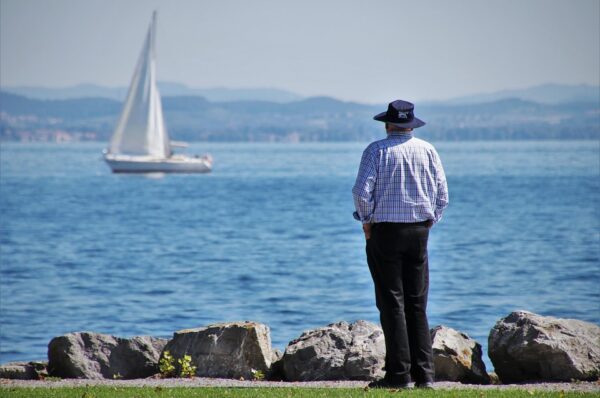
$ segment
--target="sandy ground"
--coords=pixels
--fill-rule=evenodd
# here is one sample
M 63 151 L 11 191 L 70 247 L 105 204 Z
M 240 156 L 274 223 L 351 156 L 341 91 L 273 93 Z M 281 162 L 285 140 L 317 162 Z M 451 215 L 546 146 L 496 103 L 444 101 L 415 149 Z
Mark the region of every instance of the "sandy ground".
M 230 387 L 302 387 L 325 388 L 364 388 L 368 383 L 364 381 L 323 381 L 301 382 L 261 381 L 246 381 L 233 379 L 211 378 L 200 378 L 196 377 L 191 379 L 152 379 L 116 380 L 65 379 L 54 381 L 18 380 L 0 379 L 0 388 L 19 387 L 49 388 L 62 387 L 107 386 L 118 387 Z M 552 383 L 493 385 L 469 385 L 452 382 L 435 382 L 435 389 L 512 389 L 563 391 L 600 392 L 600 382 Z

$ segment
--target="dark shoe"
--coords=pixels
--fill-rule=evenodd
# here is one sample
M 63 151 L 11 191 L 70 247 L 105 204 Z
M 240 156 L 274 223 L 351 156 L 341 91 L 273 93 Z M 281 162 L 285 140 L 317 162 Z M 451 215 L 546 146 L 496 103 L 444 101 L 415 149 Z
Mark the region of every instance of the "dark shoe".
M 433 382 L 423 382 L 421 383 L 415 383 L 415 388 L 424 389 L 434 389 L 434 385 Z
M 411 388 L 409 383 L 407 382 L 395 382 L 389 381 L 385 379 L 380 379 L 369 383 L 368 386 L 370 388 L 376 388 L 397 389 L 407 389 Z

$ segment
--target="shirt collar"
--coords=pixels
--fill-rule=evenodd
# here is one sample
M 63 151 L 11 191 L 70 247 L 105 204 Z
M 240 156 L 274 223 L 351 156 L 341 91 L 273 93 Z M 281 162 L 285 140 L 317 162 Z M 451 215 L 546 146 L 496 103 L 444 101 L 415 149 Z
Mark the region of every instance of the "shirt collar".
M 392 132 L 388 134 L 388 138 L 400 138 L 408 140 L 409 139 L 413 137 L 412 131 L 410 132 Z

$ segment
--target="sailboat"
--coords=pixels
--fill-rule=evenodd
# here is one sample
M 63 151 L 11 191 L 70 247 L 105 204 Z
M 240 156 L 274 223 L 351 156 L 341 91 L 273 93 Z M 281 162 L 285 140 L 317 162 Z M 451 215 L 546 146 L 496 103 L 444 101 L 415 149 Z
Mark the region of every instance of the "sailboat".
M 161 99 L 156 82 L 155 38 L 156 34 L 156 11 L 154 11 L 151 22 L 129 89 L 119 120 L 111 138 L 109 147 L 103 151 L 104 159 L 114 173 L 182 172 L 187 173 L 209 172 L 212 168 L 212 158 L 208 155 L 191 157 L 186 155 L 173 153 L 172 147 L 188 146 L 185 143 L 170 141 L 164 120 Z

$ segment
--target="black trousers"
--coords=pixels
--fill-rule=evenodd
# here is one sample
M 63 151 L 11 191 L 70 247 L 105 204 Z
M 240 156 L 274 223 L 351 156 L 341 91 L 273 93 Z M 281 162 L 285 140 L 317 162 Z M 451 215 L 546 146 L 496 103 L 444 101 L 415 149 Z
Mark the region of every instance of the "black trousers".
M 366 245 L 367 261 L 375 286 L 376 305 L 380 312 L 380 319 L 385 338 L 386 351 L 385 366 L 386 372 L 385 379 L 396 382 L 421 382 L 434 381 L 434 372 L 431 339 L 426 311 L 429 283 L 429 275 L 427 246 L 429 231 L 427 222 L 412 224 L 390 223 L 378 223 L 373 225 L 372 234 Z

